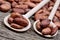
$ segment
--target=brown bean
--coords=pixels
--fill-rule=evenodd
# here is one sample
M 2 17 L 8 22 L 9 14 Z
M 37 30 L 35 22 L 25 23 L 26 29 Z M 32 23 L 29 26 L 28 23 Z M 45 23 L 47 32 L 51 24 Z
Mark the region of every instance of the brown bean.
M 25 2 L 29 0 L 27 0 L 19 0 L 19 2 Z
M 13 2 L 14 2 L 14 0 L 8 0 L 6 1 Z
M 51 32 L 51 30 L 48 26 L 46 29 L 45 27 L 42 31 L 43 34 L 45 35 L 49 35 Z
M 35 13 L 39 14 L 43 13 L 43 10 L 42 9 L 37 12 Z
M 18 18 L 16 17 L 20 18 L 23 17 L 22 15 L 17 12 L 12 12 L 11 17 L 14 18 Z
M 53 22 L 58 22 L 59 21 L 58 17 L 55 16 L 53 19 Z
M 28 5 L 16 5 L 15 8 L 26 9 L 28 8 Z
M 31 10 L 32 9 L 25 9 L 25 12 L 27 12 Z
M 14 7 L 18 4 L 16 2 L 12 2 L 12 7 Z
M 17 12 L 21 14 L 25 14 L 25 10 L 17 8 L 13 8 L 12 10 L 13 12 Z
M 49 4 L 49 6 L 53 6 L 54 4 L 54 2 L 50 1 Z
M 58 30 L 58 27 L 54 27 L 56 28 L 51 28 L 52 30 L 51 35 L 55 34 Z
M 60 10 L 60 5 L 58 8 L 59 12 Z
M 52 0 L 50 1 L 56 2 L 56 0 Z
M 35 17 L 34 15 L 35 20 L 39 20 L 40 18 L 40 14 L 37 14 L 36 12 Z
M 48 16 L 49 15 L 49 11 L 45 10 L 47 9 L 42 10 L 43 9 L 39 10 L 40 11 L 36 12 L 35 17 L 34 15 L 35 20 L 42 19 L 46 19 Z
M 40 23 L 41 25 L 40 21 L 38 22 L 37 22 L 36 26 L 38 30 L 42 30 L 41 29 Z
M 18 2 L 19 5 L 24 5 L 25 2 Z
M 15 20 L 11 17 L 8 18 L 8 23 L 11 23 L 9 24 L 13 23 L 13 20 Z
M 25 2 L 25 4 L 32 8 L 36 6 L 37 5 L 31 2 Z
M 59 19 L 60 17 L 60 12 L 58 11 L 57 10 L 56 15 Z
M 48 16 L 50 12 L 48 10 L 44 9 L 43 11 L 43 15 Z
M 26 2 L 31 2 L 31 0 L 27 0 Z
M 0 6 L 2 12 L 3 11 L 7 11 L 11 9 L 11 5 L 7 4 L 3 4 Z
M 12 22 L 11 27 L 12 27 L 16 29 L 22 29 L 24 27 L 17 24 L 13 23 Z
M 48 19 L 44 19 L 43 21 L 42 19 L 41 26 L 45 28 L 46 27 L 50 24 L 50 20 Z
M 19 2 L 19 0 L 15 0 L 15 2 Z
M 22 18 L 16 18 L 15 17 L 14 22 L 22 26 L 26 27 L 28 25 L 28 21 L 27 21 Z
M 43 14 L 35 14 L 34 18 L 36 19 L 34 20 L 38 20 L 41 19 L 39 20 L 47 19 L 48 16 L 44 16 Z
M 3 4 L 0 5 L 5 4 L 11 5 L 10 2 L 4 1 L 0 2 Z
M 5 1 L 2 0 L 0 0 L 0 4 L 1 4 Z
M 43 1 L 41 0 L 31 0 L 32 2 L 36 2 L 37 3 Z

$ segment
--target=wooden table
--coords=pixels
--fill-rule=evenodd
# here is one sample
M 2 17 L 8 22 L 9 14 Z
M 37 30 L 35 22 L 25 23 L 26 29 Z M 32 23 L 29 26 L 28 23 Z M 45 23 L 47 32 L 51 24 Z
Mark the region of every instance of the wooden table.
M 0 40 L 60 40 L 60 30 L 57 36 L 53 38 L 45 38 L 39 35 L 35 32 L 34 33 L 33 26 L 30 28 L 32 29 L 30 29 L 26 32 L 22 33 L 18 33 L 11 30 L 6 27 L 3 22 L 4 17 L 8 15 L 10 13 L 0 13 Z M 32 22 L 33 22 L 33 21 L 32 20 Z

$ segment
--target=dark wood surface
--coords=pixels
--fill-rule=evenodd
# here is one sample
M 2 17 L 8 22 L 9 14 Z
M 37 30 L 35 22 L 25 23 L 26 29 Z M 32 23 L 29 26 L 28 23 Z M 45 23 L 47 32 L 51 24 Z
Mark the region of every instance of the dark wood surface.
M 21 33 L 15 32 L 6 27 L 3 22 L 4 17 L 8 15 L 10 13 L 0 13 L 0 40 L 60 40 L 60 31 L 59 31 L 57 36 L 53 38 L 46 38 L 39 35 L 35 32 L 34 33 L 33 26 L 31 27 L 32 28 L 27 31 L 23 33 Z M 32 20 L 32 22 L 33 22 L 33 21 Z

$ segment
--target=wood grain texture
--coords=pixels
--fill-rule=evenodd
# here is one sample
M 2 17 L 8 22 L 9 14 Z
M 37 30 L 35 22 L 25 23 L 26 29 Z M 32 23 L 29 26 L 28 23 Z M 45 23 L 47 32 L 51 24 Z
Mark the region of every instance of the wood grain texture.
M 4 17 L 8 15 L 10 13 L 0 13 L 0 40 L 60 40 L 60 30 L 57 36 L 53 38 L 45 38 L 39 35 L 35 32 L 34 31 L 32 26 L 31 29 L 30 28 L 27 32 L 21 33 L 15 32 L 9 29 L 4 25 L 3 21 Z M 32 19 L 31 21 L 33 22 Z

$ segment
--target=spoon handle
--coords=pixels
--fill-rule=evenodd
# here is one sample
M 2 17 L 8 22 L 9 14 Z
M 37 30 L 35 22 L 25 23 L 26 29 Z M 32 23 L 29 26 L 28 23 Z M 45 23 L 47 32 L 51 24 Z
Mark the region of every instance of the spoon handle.
M 26 14 L 24 16 L 28 18 L 31 16 L 40 9 L 51 0 L 44 0 L 41 2 L 35 7 Z
M 52 20 L 57 10 L 60 3 L 60 0 L 57 0 L 49 16 L 48 19 Z

